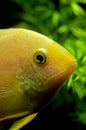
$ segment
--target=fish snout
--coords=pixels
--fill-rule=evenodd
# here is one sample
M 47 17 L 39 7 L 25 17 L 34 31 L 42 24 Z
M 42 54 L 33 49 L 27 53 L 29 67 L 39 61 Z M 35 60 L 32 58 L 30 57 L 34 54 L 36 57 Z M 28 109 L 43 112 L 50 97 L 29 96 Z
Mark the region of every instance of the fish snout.
M 69 77 L 73 72 L 75 69 L 77 65 L 77 62 L 74 56 L 73 56 L 68 52 L 67 51 L 64 55 L 64 57 L 63 55 L 61 60 L 62 60 L 61 64 L 59 64 L 59 73 L 58 80 L 60 84 L 64 83 Z
M 75 57 L 68 51 L 63 47 L 61 46 L 57 43 L 56 44 L 51 46 L 50 48 L 49 46 L 49 51 L 52 52 L 51 55 L 51 62 L 53 67 L 54 65 L 55 70 L 54 71 L 55 75 L 54 73 L 54 77 L 56 77 L 54 81 L 57 82 L 58 82 L 58 86 L 59 86 L 65 82 L 73 72 L 77 65 L 77 62 Z

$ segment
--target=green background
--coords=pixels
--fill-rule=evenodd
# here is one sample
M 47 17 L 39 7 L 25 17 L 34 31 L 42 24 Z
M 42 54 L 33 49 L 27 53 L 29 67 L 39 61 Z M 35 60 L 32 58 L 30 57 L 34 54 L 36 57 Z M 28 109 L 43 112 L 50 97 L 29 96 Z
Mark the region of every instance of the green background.
M 34 120 L 23 128 L 21 129 L 26 129 L 33 130 L 38 129 L 42 130 L 47 129 L 60 130 L 64 128 L 66 130 L 82 130 L 86 129 L 86 0 L 34 0 L 4 0 L 0 1 L 0 28 L 24 28 L 36 31 L 41 33 L 56 41 L 67 49 L 76 57 L 77 61 L 77 67 L 73 73 L 64 85 L 60 89 L 53 98 L 51 102 L 42 110 Z

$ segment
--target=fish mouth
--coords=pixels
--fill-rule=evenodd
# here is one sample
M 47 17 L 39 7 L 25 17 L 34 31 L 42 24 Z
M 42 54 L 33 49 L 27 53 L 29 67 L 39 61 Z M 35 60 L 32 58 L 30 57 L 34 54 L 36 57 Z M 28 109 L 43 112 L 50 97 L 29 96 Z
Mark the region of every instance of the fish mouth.
M 62 86 L 68 79 L 71 75 L 75 69 L 77 65 L 77 62 L 75 58 L 72 58 L 74 59 L 70 62 L 70 64 L 66 65 L 66 67 L 62 69 L 64 70 L 59 70 L 59 72 L 56 72 L 58 73 L 54 75 L 50 80 L 51 80 L 49 84 L 49 88 L 51 86 L 52 91 L 54 88 L 56 90 Z

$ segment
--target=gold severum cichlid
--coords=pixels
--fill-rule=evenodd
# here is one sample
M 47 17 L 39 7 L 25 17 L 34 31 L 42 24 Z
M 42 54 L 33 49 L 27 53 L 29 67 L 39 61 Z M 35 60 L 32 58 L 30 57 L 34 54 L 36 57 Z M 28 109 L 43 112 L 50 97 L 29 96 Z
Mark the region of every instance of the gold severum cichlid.
M 41 108 L 49 101 L 56 91 L 68 78 L 74 70 L 76 66 L 76 59 L 65 49 L 57 43 L 54 41 L 43 35 L 36 32 L 24 29 L 1 29 L 0 32 L 0 122 L 6 121 L 13 118 L 18 119 L 16 118 L 21 117 L 23 118 L 13 124 L 10 130 L 18 130 L 34 118 Z

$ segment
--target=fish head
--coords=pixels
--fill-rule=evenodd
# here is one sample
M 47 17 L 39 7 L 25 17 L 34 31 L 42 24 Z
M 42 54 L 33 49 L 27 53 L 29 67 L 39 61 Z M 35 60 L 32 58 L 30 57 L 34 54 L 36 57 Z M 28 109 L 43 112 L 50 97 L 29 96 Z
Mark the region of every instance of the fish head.
M 26 77 L 26 82 L 28 82 L 27 88 L 23 88 L 26 90 L 28 90 L 28 85 L 31 89 L 29 92 L 33 91 L 37 94 L 38 98 L 38 99 L 42 99 L 43 96 L 43 101 L 47 96 L 50 97 L 54 94 L 59 87 L 65 82 L 72 73 L 74 70 L 76 66 L 76 61 L 75 57 L 70 54 L 66 49 L 54 41 L 47 37 L 38 33 L 30 31 L 30 40 L 32 44 L 30 44 L 30 52 L 28 60 L 24 66 L 25 67 Z M 32 93 L 34 93 L 32 92 L 31 95 L 33 95 Z M 30 95 L 30 93 L 28 94 Z M 37 97 L 36 98 L 37 100 Z
M 31 48 L 33 48 L 31 52 L 31 55 L 30 60 L 31 58 L 29 69 L 30 67 L 29 73 L 32 68 L 33 70 L 34 71 L 29 74 L 32 74 L 29 78 L 33 77 L 33 81 L 37 83 L 39 91 L 43 91 L 45 88 L 45 91 L 48 87 L 50 90 L 49 86 L 53 86 L 52 87 L 51 89 L 53 89 L 55 84 L 58 87 L 65 82 L 72 73 L 74 70 L 77 64 L 75 57 L 71 54 L 63 47 L 54 41 L 42 35 L 37 33 L 33 33 L 34 41 L 37 41 L 32 44 Z M 36 88 L 37 90 L 37 87 Z

